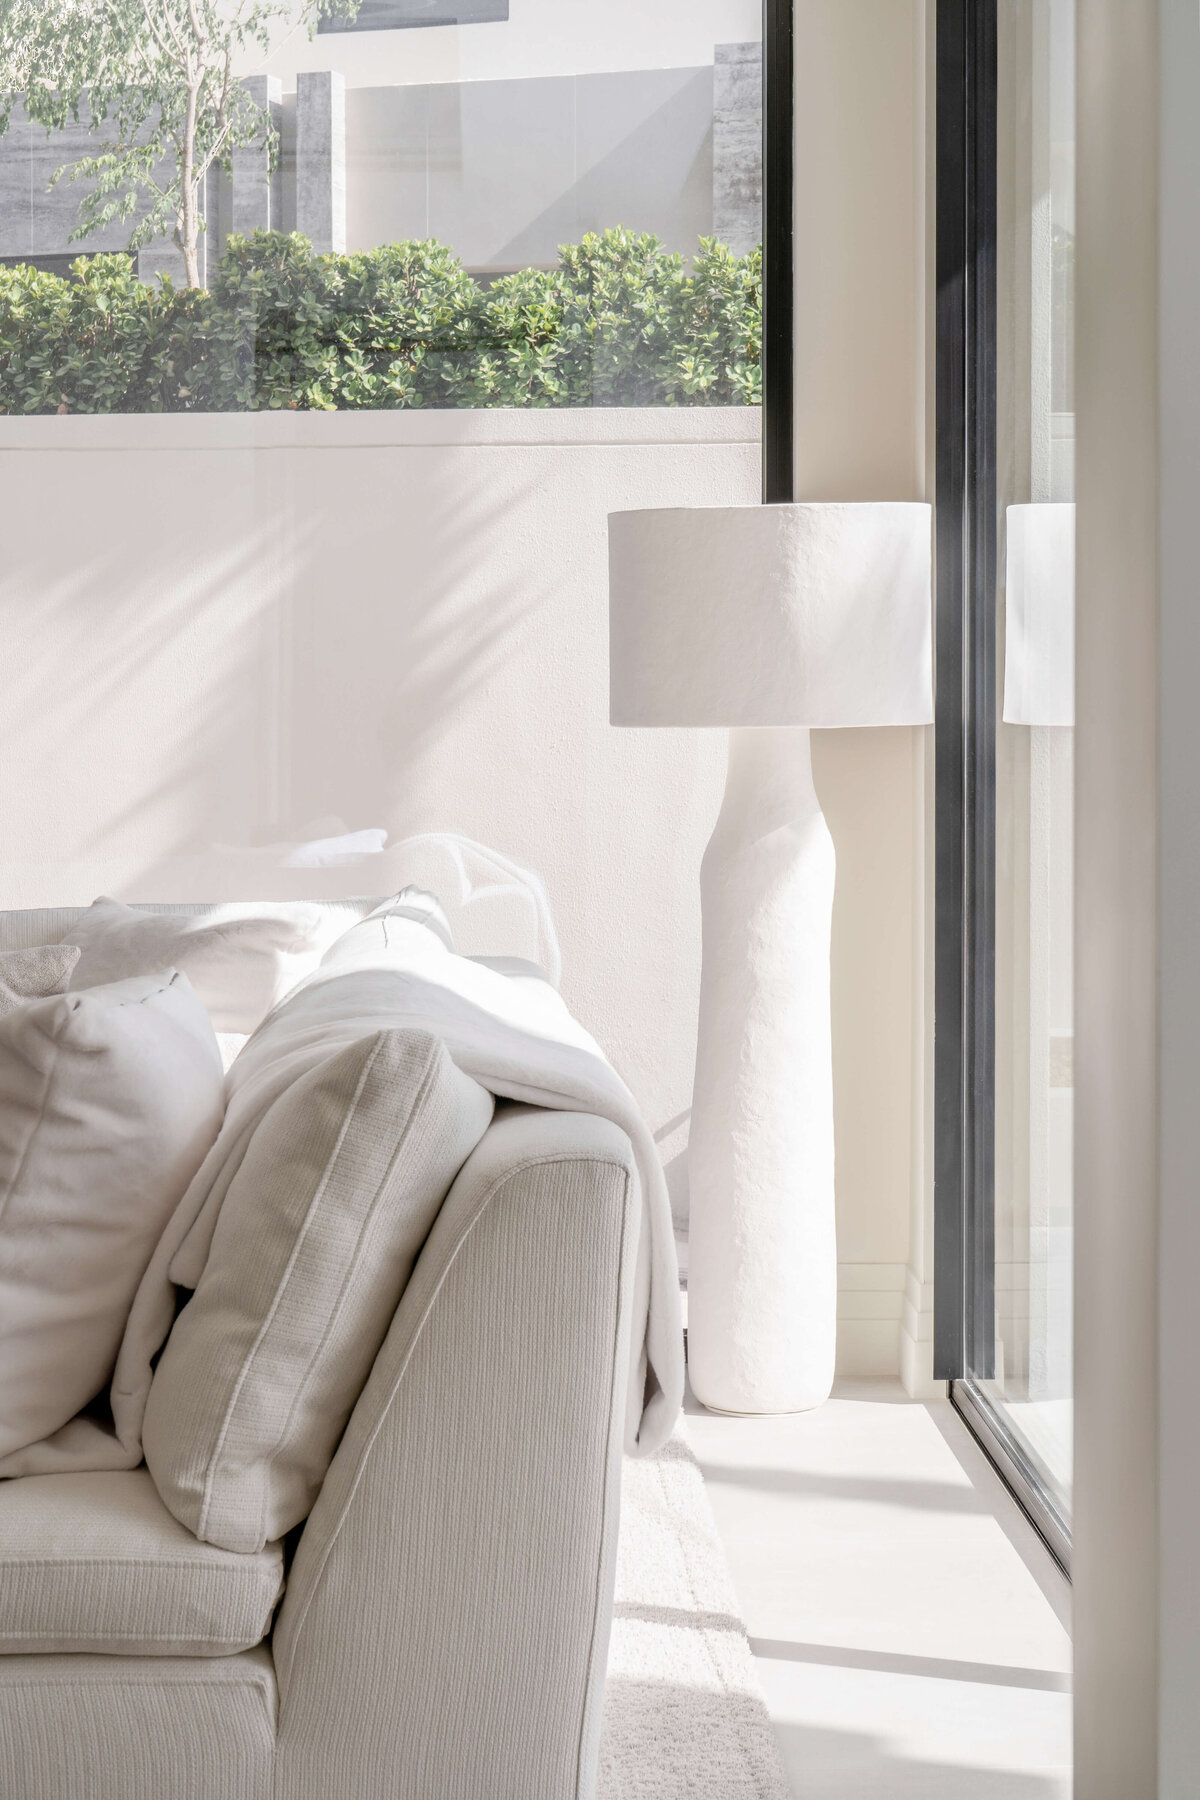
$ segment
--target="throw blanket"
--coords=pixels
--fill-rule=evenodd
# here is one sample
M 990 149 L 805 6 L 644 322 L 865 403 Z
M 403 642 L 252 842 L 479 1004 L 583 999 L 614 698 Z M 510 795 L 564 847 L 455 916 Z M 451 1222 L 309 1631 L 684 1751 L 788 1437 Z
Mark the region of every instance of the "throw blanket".
M 669 1200 L 655 1145 L 630 1092 L 554 989 L 539 973 L 517 974 L 455 954 L 436 927 L 393 908 L 364 920 L 335 944 L 319 970 L 277 1007 L 246 1045 L 230 1070 L 228 1107 L 223 1128 L 180 1208 L 192 1220 L 168 1267 L 173 1282 L 194 1288 L 203 1270 L 221 1204 L 255 1129 L 273 1102 L 303 1073 L 372 1030 L 406 1026 L 430 1031 L 444 1042 L 455 1064 L 496 1096 L 543 1107 L 594 1113 L 616 1123 L 633 1142 L 642 1204 L 626 1441 L 631 1453 L 648 1454 L 666 1442 L 680 1409 L 683 1387 L 683 1352 L 676 1258 Z
M 260 1120 L 293 1080 L 358 1039 L 381 1028 L 412 1026 L 440 1036 L 458 1066 L 497 1096 L 544 1107 L 595 1113 L 616 1123 L 632 1141 L 640 1183 L 641 1212 L 625 1446 L 632 1454 L 649 1455 L 666 1443 L 681 1407 L 684 1371 L 677 1267 L 669 1202 L 656 1148 L 631 1094 L 539 969 L 515 959 L 471 959 L 455 954 L 441 909 L 410 891 L 356 925 L 330 948 L 318 970 L 276 1007 L 246 1044 L 230 1069 L 228 1106 L 220 1134 L 168 1224 L 137 1292 L 109 1391 L 113 1422 L 82 1414 L 51 1437 L 2 1459 L 0 1477 L 136 1467 L 142 1459 L 141 1429 L 155 1361 L 175 1317 L 176 1286 L 195 1288 L 204 1268 L 221 1204 Z

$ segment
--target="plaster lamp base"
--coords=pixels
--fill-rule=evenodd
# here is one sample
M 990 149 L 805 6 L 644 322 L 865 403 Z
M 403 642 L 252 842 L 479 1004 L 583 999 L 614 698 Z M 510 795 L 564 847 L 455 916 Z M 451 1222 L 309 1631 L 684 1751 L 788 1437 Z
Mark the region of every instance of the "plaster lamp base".
M 713 1410 L 738 1414 L 794 1412 L 818 1406 L 828 1397 L 834 1375 L 837 1278 L 829 954 L 836 856 L 813 785 L 807 729 L 741 728 L 731 731 L 728 775 L 722 809 L 702 863 L 703 958 L 697 1059 L 689 1151 L 689 1375 L 697 1399 Z

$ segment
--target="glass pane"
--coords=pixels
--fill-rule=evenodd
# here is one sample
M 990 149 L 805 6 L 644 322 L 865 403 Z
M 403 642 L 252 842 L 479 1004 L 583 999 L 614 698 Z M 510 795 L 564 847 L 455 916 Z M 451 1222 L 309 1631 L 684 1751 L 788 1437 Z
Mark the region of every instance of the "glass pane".
M 1072 375 L 1074 272 L 1074 9 L 1072 0 L 1009 0 L 1000 6 L 998 173 L 998 482 L 999 520 L 996 926 L 995 1377 L 979 1385 L 1005 1418 L 1058 1511 L 1069 1520 L 1072 1440 L 1072 915 L 1074 404 Z
M 0 412 L 23 413 L 427 408 L 758 405 L 761 397 L 761 8 L 758 0 L 679 0 L 642 8 L 620 0 L 294 0 L 151 0 L 90 9 L 66 0 L 13 0 L 0 30 L 0 248 Z M 195 108 L 178 65 L 185 53 L 196 73 Z

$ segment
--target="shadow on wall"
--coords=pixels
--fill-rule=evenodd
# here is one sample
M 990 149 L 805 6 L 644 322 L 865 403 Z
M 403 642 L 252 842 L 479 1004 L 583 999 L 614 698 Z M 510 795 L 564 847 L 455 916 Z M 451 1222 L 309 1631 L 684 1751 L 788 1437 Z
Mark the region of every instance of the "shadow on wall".
M 536 870 L 547 885 L 563 949 L 565 996 L 636 1092 L 652 1126 L 679 1121 L 690 1100 L 699 960 L 698 865 L 719 801 L 725 756 L 722 734 L 614 731 L 608 724 L 606 515 L 611 509 L 755 499 L 758 483 L 757 415 L 746 415 L 743 437 L 695 441 L 615 441 L 622 421 L 606 416 L 596 436 L 512 442 L 461 441 L 470 425 L 396 421 L 397 438 L 371 448 L 333 447 L 320 419 L 305 422 L 303 447 L 248 448 L 253 422 L 141 420 L 35 422 L 116 448 L 0 451 L 0 640 L 5 646 L 5 704 L 0 715 L 0 905 L 86 904 L 100 891 L 148 901 L 385 893 L 397 886 L 386 852 L 340 868 L 264 868 L 263 848 L 297 836 L 321 814 L 386 830 L 393 842 L 424 831 L 456 830 Z M 668 1161 L 683 1147 L 682 1127 L 662 1148 Z
M 552 580 L 545 564 L 497 569 L 488 553 L 503 515 L 521 512 L 522 482 L 448 484 L 413 452 L 348 451 L 330 461 L 301 452 L 196 454 L 172 458 L 94 454 L 75 458 L 55 528 L 22 545 L 18 527 L 5 534 L 13 556 L 5 578 L 6 641 L 12 652 L 0 744 L 0 810 L 6 824 L 9 878 L 40 887 L 88 868 L 145 897 L 185 897 L 232 898 L 264 889 L 262 861 L 236 853 L 288 837 L 313 816 L 340 810 L 356 825 L 385 822 L 396 837 L 414 821 L 412 804 L 440 744 L 471 708 L 472 698 L 537 631 Z M 380 882 L 387 856 L 344 870 L 271 872 L 272 891 L 342 891 Z M 8 485 L 8 506 L 44 517 L 47 457 L 32 455 Z M 46 871 L 20 877 L 22 849 Z M 529 684 L 528 705 L 545 711 L 548 699 Z M 425 809 L 412 828 L 446 821 Z

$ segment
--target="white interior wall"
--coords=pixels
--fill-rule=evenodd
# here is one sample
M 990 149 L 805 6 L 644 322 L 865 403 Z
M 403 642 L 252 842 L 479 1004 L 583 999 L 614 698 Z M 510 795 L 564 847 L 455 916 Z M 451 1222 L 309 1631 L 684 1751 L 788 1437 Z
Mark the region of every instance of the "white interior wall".
M 1196 1556 L 1195 1498 L 1200 1482 L 1195 1284 L 1200 1252 L 1196 1175 L 1200 1160 L 1200 938 L 1195 927 L 1200 879 L 1200 746 L 1196 702 L 1200 649 L 1195 567 L 1195 509 L 1200 480 L 1200 228 L 1195 193 L 1200 154 L 1200 16 L 1189 0 L 1136 9 L 1115 0 L 1080 0 L 1078 102 L 1078 407 L 1076 977 L 1076 1495 L 1075 1500 L 1076 1792 L 1087 1800 L 1189 1800 L 1200 1761 L 1200 1565 Z
M 395 884 L 386 853 L 346 869 L 298 873 L 275 868 L 263 849 L 324 814 L 387 828 L 393 841 L 425 830 L 456 829 L 533 867 L 545 880 L 560 929 L 566 995 L 636 1092 L 670 1163 L 683 1148 L 692 1074 L 699 954 L 698 863 L 720 800 L 725 755 L 721 733 L 616 731 L 608 725 L 606 512 L 622 507 L 757 499 L 759 416 L 730 412 L 473 413 L 39 420 L 0 423 L 0 627 L 7 694 L 0 725 L 1 906 L 86 903 L 102 890 L 141 900 L 388 892 Z
M 925 7 L 919 0 L 796 0 L 796 292 L 796 498 L 917 500 L 926 496 L 925 387 Z M 839 1258 L 858 1269 L 859 1294 L 852 1302 L 844 1291 L 838 1369 L 899 1367 L 903 1349 L 911 1380 L 918 1381 L 916 1344 L 928 1328 L 927 1270 L 913 1270 L 913 1210 L 923 1208 L 925 1166 L 913 1140 L 921 1115 L 924 874 L 918 801 L 928 729 L 814 733 L 814 774 L 839 859 L 833 935 L 833 1031 Z
M 248 61 L 241 73 L 255 73 L 260 67 L 283 77 L 285 91 L 293 90 L 298 71 L 333 68 L 342 72 L 349 87 L 389 84 L 511 79 L 645 69 L 701 67 L 712 63 L 714 44 L 753 41 L 761 37 L 762 17 L 760 0 L 601 0 L 510 0 L 510 20 L 482 25 L 323 35 L 310 39 L 304 27 L 276 40 L 267 59 Z
M 1200 16 L 1185 0 L 1134 8 L 1118 0 L 1079 0 L 1077 291 L 1076 1155 L 1074 1605 L 1077 1793 L 1084 1800 L 1182 1800 L 1195 1793 L 1200 1753 L 1200 1600 L 1194 1500 L 1200 1480 L 1195 1392 L 1198 1118 L 1200 959 L 1196 917 L 1200 753 L 1195 696 L 1200 653 L 1195 574 L 1195 500 L 1200 481 L 1200 363 L 1195 330 L 1200 284 L 1195 175 L 1200 156 Z
M 1197 604 L 1196 503 L 1200 488 L 1200 220 L 1196 178 L 1200 165 L 1200 9 L 1181 0 L 1161 0 L 1160 18 L 1159 343 L 1160 544 L 1159 735 L 1160 826 L 1159 897 L 1160 1064 L 1158 1274 L 1158 1331 L 1160 1682 L 1158 1701 L 1160 1795 L 1179 1800 L 1196 1790 L 1200 1758 L 1200 1565 L 1196 1542 L 1196 1496 L 1200 1489 L 1200 1408 L 1196 1395 L 1195 1367 L 1199 1346 L 1195 1280 L 1200 1265 L 1200 1210 L 1196 1201 L 1200 1165 L 1200 934 L 1196 927 L 1200 904 L 1200 730 L 1196 700 L 1200 669 L 1200 608 Z

